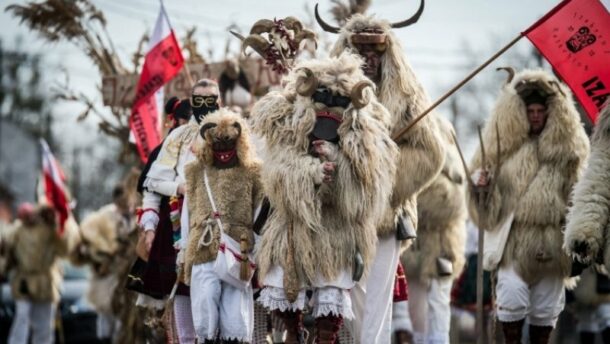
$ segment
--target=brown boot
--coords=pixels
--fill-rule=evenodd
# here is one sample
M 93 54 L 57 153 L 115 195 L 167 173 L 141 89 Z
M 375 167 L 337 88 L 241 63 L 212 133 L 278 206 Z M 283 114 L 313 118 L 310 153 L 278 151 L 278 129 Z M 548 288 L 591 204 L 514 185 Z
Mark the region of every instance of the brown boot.
M 301 311 L 290 311 L 282 312 L 276 309 L 275 315 L 283 320 L 286 330 L 286 335 L 285 344 L 301 344 L 305 343 L 304 338 L 303 316 Z
M 503 334 L 504 334 L 505 344 L 520 344 L 522 336 L 522 330 L 525 319 L 513 322 L 501 322 Z
M 395 343 L 398 344 L 409 344 L 413 343 L 412 336 L 408 331 L 402 330 L 397 330 L 399 331 L 395 331 Z
M 315 325 L 316 333 L 315 344 L 335 344 L 337 339 L 337 335 L 343 323 L 342 317 L 339 317 L 330 315 L 321 317 L 315 319 Z
M 551 326 L 537 326 L 529 325 L 529 330 L 530 344 L 548 344 L 553 327 Z

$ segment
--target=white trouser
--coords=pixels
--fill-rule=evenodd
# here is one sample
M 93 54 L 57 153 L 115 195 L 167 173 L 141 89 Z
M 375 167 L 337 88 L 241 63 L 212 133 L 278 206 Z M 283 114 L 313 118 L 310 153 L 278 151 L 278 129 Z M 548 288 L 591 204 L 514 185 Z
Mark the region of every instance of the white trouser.
M 501 267 L 498 271 L 498 279 L 496 289 L 497 298 L 496 303 L 497 317 L 502 322 L 512 322 L 521 320 L 527 317 L 530 325 L 537 326 L 555 326 L 558 317 L 564 307 L 565 301 L 565 296 L 563 280 L 560 276 L 547 276 L 543 277 L 537 282 L 531 285 L 527 285 L 514 269 L 511 265 L 510 267 Z
M 195 331 L 201 343 L 206 339 L 215 339 L 218 332 L 221 339 L 229 340 L 234 339 L 244 342 L 252 342 L 254 318 L 253 303 L 253 293 L 251 287 L 241 290 L 221 281 L 214 271 L 214 262 L 193 265 L 191 275 L 191 306 Z
M 378 240 L 375 259 L 369 271 L 367 280 L 362 280 L 352 289 L 351 294 L 355 319 L 349 324 L 354 338 L 360 338 L 360 344 L 385 344 L 391 342 L 391 330 L 393 291 L 399 256 L 400 242 L 392 235 Z
M 190 297 L 182 295 L 176 295 L 174 299 L 174 314 L 177 332 L 180 344 L 195 344 L 196 339 L 196 335 L 194 327 L 192 314 L 191 307 L 191 301 Z
M 409 301 L 401 301 L 393 303 L 392 320 L 392 332 L 401 331 L 406 331 L 412 334 L 413 330 L 411 319 L 409 312 Z
M 55 305 L 51 302 L 32 302 L 24 300 L 15 300 L 16 311 L 10 331 L 8 344 L 28 344 L 30 326 L 32 331 L 32 343 L 41 344 L 52 344 L 54 340 L 53 326 L 55 310 Z
M 448 344 L 451 318 L 450 296 L 452 284 L 452 278 L 435 278 L 426 283 L 417 280 L 409 281 L 409 299 L 408 303 L 410 319 L 413 330 L 413 341 L 417 344 L 423 343 L 430 344 Z
M 576 313 L 576 318 L 578 319 L 578 323 L 577 328 L 578 332 L 591 332 L 595 333 L 600 332 L 607 328 L 610 328 L 610 303 L 604 303 L 594 307 L 583 309 L 579 309 Z
M 258 302 L 271 311 L 278 310 L 282 312 L 289 311 L 304 310 L 306 302 L 306 290 L 312 290 L 313 294 L 309 304 L 312 310 L 312 316 L 315 318 L 329 315 L 340 316 L 346 320 L 350 320 L 354 318 L 354 314 L 352 310 L 352 302 L 349 291 L 354 285 L 351 274 L 344 270 L 340 271 L 334 280 L 327 280 L 319 275 L 309 288 L 302 284 L 295 302 L 291 303 L 287 298 L 283 286 L 283 278 L 284 274 L 283 269 L 279 266 L 273 266 L 263 278 L 263 283 L 265 287 L 261 292 Z
M 105 313 L 98 313 L 96 323 L 96 334 L 98 339 L 113 339 L 116 332 L 117 333 L 120 327 L 120 321 L 111 314 Z

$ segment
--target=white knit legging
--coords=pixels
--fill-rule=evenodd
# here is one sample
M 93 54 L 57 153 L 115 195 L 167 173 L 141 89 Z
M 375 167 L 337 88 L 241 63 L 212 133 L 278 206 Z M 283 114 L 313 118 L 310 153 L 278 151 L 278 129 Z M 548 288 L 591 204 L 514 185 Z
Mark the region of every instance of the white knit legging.
M 175 319 L 179 340 L 181 344 L 195 344 L 196 336 L 194 328 L 192 315 L 191 308 L 191 304 L 190 297 L 181 295 L 176 295 L 174 302 L 174 313 Z

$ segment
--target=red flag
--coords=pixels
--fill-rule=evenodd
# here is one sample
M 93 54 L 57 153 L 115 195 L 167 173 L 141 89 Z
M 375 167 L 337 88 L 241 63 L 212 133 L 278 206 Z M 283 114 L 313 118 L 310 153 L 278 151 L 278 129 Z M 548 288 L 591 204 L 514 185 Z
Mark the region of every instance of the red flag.
M 595 122 L 599 112 L 610 95 L 610 15 L 602 3 L 598 0 L 565 0 L 523 33 L 538 49 L 545 57 L 564 81 L 572 90 L 592 121 Z
M 42 169 L 44 194 L 49 205 L 55 209 L 59 219 L 59 233 L 63 234 L 65 223 L 70 213 L 70 209 L 64 183 L 65 181 L 65 177 L 59 164 L 53 155 L 47 143 L 42 138 L 40 141 L 42 148 Z
M 146 163 L 150 151 L 160 143 L 160 134 L 158 130 L 157 107 L 154 95 L 156 91 L 178 74 L 184 64 L 184 59 L 177 41 L 169 23 L 169 20 L 162 5 L 149 43 L 149 47 L 137 87 L 130 120 L 130 126 L 135 137 L 137 146 L 141 159 Z

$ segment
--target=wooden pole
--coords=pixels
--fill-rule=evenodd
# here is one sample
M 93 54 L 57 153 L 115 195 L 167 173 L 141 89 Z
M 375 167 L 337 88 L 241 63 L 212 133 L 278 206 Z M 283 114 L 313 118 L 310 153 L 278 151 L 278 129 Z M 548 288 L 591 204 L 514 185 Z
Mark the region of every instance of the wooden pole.
M 188 66 L 188 61 L 185 61 L 183 67 L 182 71 L 185 75 L 187 81 L 189 85 L 189 89 L 192 89 L 193 85 L 194 87 L 194 82 L 191 75 L 190 70 L 190 69 Z
M 476 284 L 476 333 L 478 333 L 477 344 L 485 344 L 484 325 L 483 298 L 484 275 L 483 264 L 483 258 L 485 233 L 483 224 L 480 221 L 478 229 L 478 252 L 477 261 Z M 484 145 L 480 126 L 477 127 L 480 144 L 482 157 L 482 163 L 483 171 L 486 171 L 487 167 L 487 163 Z M 485 197 L 483 193 L 478 193 L 478 213 L 481 214 L 483 210 L 485 202 Z
M 485 343 L 486 338 L 484 330 L 483 295 L 483 259 L 484 237 L 484 229 L 482 225 L 478 229 L 478 251 L 477 262 L 476 285 L 476 322 L 475 327 L 477 335 L 477 344 L 481 344 Z M 471 175 L 460 146 L 454 133 L 452 133 L 453 139 L 456 146 L 465 172 L 469 187 L 473 190 L 475 190 L 475 185 L 471 178 Z M 482 194 L 478 194 L 478 208 L 479 214 L 482 210 L 483 198 Z M 480 126 L 479 129 L 479 136 L 482 140 L 480 133 Z
M 432 105 L 416 118 L 407 126 L 394 135 L 392 138 L 396 141 L 418 123 L 422 119 L 449 97 L 469 81 L 492 62 L 505 52 L 522 38 L 524 34 L 520 34 L 486 61 L 472 72 L 455 86 L 447 92 L 440 98 L 432 104 Z

